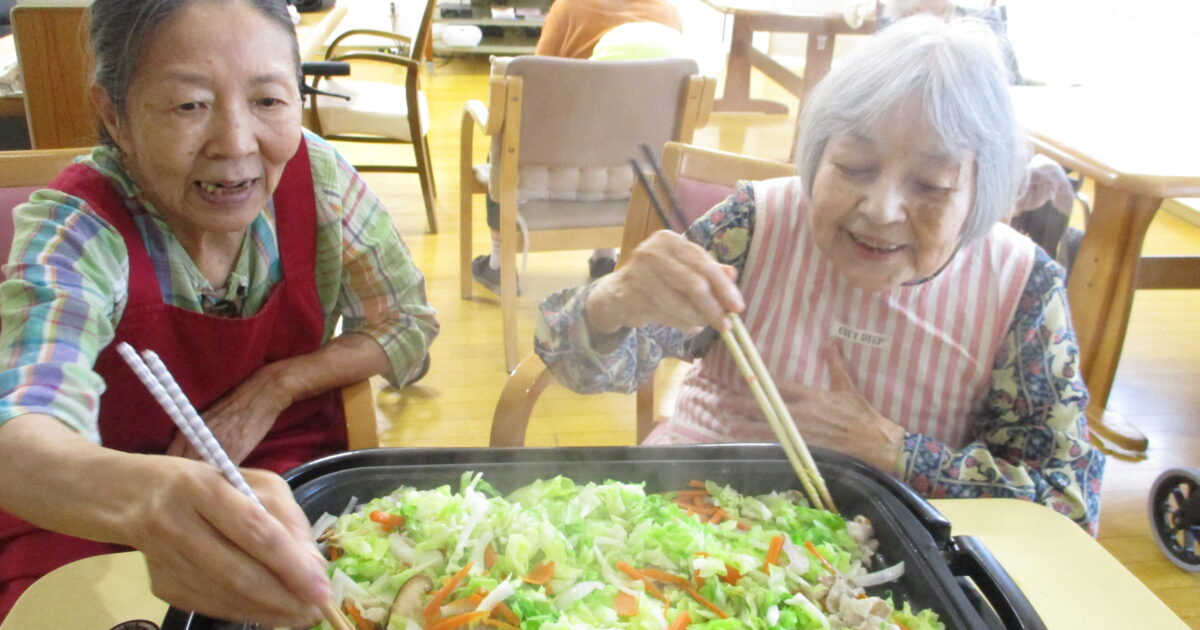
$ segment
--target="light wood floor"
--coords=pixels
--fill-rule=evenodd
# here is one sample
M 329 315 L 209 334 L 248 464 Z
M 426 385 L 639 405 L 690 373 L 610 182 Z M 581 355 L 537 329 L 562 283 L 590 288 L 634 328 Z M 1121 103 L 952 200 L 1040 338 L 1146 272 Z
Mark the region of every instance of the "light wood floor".
M 463 102 L 469 99 L 487 100 L 486 66 L 463 58 L 440 64 L 424 83 L 432 111 L 431 143 L 440 203 L 441 234 L 428 235 L 415 176 L 369 174 L 366 178 L 390 207 L 397 226 L 427 278 L 429 301 L 438 309 L 442 332 L 432 349 L 432 370 L 420 384 L 399 392 L 384 390 L 377 393 L 383 442 L 390 446 L 485 446 L 492 412 L 505 378 L 498 299 L 477 285 L 474 300 L 460 300 L 458 270 L 458 171 L 459 125 Z M 1110 404 L 1148 434 L 1152 446 L 1141 461 L 1110 457 L 1104 487 L 1100 542 L 1193 628 L 1200 630 L 1200 574 L 1186 574 L 1167 561 L 1155 545 L 1148 525 L 1147 498 L 1152 481 L 1165 469 L 1200 465 L 1200 291 L 1143 291 L 1136 296 L 1130 328 Z M 552 385 L 536 408 L 526 441 L 531 445 L 601 445 L 634 443 L 633 398 L 614 395 L 581 396 Z M 790 147 L 792 122 L 787 116 L 721 114 L 696 136 L 698 145 L 782 160 Z M 537 302 L 555 290 L 585 282 L 587 252 L 531 254 L 522 285 L 520 337 L 523 347 L 530 348 Z M 1147 239 L 1148 254 L 1200 253 L 1200 230 L 1161 212 Z M 489 251 L 481 201 L 476 208 L 475 253 Z M 755 84 L 757 94 L 777 96 L 767 85 Z M 1120 593 L 1097 593 L 1096 597 L 1120 597 Z M 406 149 L 399 159 L 412 160 Z

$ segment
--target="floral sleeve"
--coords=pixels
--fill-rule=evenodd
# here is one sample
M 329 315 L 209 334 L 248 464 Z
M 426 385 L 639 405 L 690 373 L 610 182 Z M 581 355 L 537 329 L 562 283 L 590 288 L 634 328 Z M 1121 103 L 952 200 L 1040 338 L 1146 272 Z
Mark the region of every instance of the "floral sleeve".
M 550 295 L 540 305 L 541 316 L 535 335 L 535 350 L 562 384 L 580 393 L 617 392 L 631 393 L 652 374 L 663 358 L 696 358 L 706 352 L 714 337 L 708 330 L 691 336 L 666 326 L 647 326 L 627 331 L 621 343 L 612 352 L 600 353 L 591 346 L 583 309 L 594 284 L 568 289 Z M 689 227 L 686 236 L 706 249 L 720 262 L 735 267 L 740 274 L 745 265 L 754 223 L 754 204 L 752 183 L 740 181 L 731 196 L 713 208 Z
M 899 467 L 902 479 L 927 497 L 992 497 L 1017 498 L 1040 502 L 1069 517 L 1095 535 L 1097 531 L 1101 484 L 1105 459 L 1101 452 L 1089 444 L 1085 414 L 1088 397 L 1078 369 L 1078 347 L 1070 321 L 1062 268 L 1038 248 L 1035 264 L 1014 316 L 1014 320 L 998 350 L 992 370 L 991 386 L 981 415 L 974 419 L 974 434 L 980 437 L 959 451 L 924 435 L 907 433 Z

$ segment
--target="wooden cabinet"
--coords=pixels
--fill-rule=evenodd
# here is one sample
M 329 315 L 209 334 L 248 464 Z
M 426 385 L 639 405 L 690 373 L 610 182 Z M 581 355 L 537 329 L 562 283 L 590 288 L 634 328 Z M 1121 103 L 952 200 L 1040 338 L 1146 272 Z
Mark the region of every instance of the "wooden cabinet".
M 534 53 L 544 19 L 553 0 L 509 0 L 504 3 L 486 0 L 470 0 L 470 4 L 440 1 L 434 16 L 434 22 L 443 25 L 466 25 L 479 27 L 483 32 L 483 38 L 477 46 L 448 46 L 440 36 L 434 40 L 434 52 L 439 55 L 456 54 L 474 54 L 517 55 Z

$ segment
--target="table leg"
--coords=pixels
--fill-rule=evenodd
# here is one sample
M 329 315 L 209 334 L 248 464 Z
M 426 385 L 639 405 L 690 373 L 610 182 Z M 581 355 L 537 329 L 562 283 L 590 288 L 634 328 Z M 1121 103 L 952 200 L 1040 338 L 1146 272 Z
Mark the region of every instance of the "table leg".
M 1118 415 L 1105 410 L 1120 356 L 1130 315 L 1138 263 L 1145 234 L 1161 202 L 1160 198 L 1145 196 L 1097 183 L 1094 208 L 1069 279 L 1068 296 L 1080 348 L 1080 368 L 1091 397 L 1088 411 L 1089 425 L 1096 433 L 1124 449 L 1141 453 L 1149 443 L 1144 435 Z
M 783 104 L 767 100 L 750 98 L 750 74 L 752 67 L 752 41 L 754 30 L 753 25 L 747 19 L 734 15 L 730 47 L 728 55 L 723 95 L 714 102 L 713 110 L 719 112 L 738 112 L 787 113 L 787 107 Z

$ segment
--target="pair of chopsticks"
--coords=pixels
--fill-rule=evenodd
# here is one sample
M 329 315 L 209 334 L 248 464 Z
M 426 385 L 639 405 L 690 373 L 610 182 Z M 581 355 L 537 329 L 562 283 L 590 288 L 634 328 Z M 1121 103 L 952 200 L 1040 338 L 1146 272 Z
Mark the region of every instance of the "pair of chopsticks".
M 140 355 L 127 343 L 121 342 L 117 348 L 118 352 L 129 365 L 190 443 L 200 454 L 205 461 L 219 469 L 226 480 L 265 511 L 264 506 L 186 397 L 178 384 L 156 353 L 147 349 Z M 320 605 L 321 612 L 335 630 L 354 630 L 352 626 L 331 600 Z
M 722 338 L 798 477 L 810 502 L 815 508 L 838 512 L 826 485 L 787 407 L 777 389 L 740 316 L 735 313 L 727 313 L 726 317 L 731 324 L 730 329 L 719 333 Z M 646 143 L 641 148 L 654 173 L 655 179 L 662 188 L 672 216 L 669 215 L 654 187 L 638 162 L 631 158 L 630 163 L 651 204 L 665 228 L 675 231 L 671 216 L 679 223 L 679 232 L 684 232 L 688 224 L 675 195 L 664 175 L 656 154 Z

